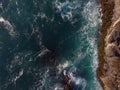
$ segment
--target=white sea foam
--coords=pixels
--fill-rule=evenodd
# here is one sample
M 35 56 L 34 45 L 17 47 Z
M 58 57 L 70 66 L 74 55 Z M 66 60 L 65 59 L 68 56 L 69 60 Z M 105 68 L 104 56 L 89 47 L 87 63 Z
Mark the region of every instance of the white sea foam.
M 0 17 L 0 23 L 2 23 L 5 28 L 5 30 L 6 28 L 11 36 L 15 36 L 15 33 L 13 25 L 7 20 L 6 20 L 2 17 Z
M 59 74 L 63 72 L 62 71 L 71 65 L 71 62 L 67 61 L 63 62 L 65 63 L 61 63 L 57 66 L 58 72 Z
M 93 60 L 92 61 L 92 65 L 91 63 L 92 70 L 94 74 L 94 79 L 95 89 L 98 90 L 102 90 L 102 89 L 98 81 L 96 73 L 96 70 L 98 66 L 98 56 L 97 49 L 97 45 L 94 39 L 93 40 L 89 42 L 91 46 L 89 49 L 90 52 L 91 50 Z
M 50 52 L 50 49 L 49 51 L 46 47 L 45 49 L 41 50 L 38 55 L 38 57 L 40 57 L 44 55 L 48 52 Z
M 53 85 L 55 86 L 51 86 L 50 90 L 64 90 L 64 89 L 61 85 L 57 84 Z
M 18 79 L 23 75 L 24 71 L 25 70 L 21 69 L 18 74 L 18 75 L 15 76 L 12 80 L 13 83 L 15 84 Z
M 86 28 L 88 29 L 85 29 L 90 31 L 86 31 L 88 35 L 87 40 L 90 46 L 91 47 L 89 47 L 87 52 L 92 56 L 93 60 L 92 61 L 92 65 L 91 65 L 94 75 L 94 79 L 95 89 L 98 90 L 102 90 L 102 89 L 96 77 L 96 70 L 98 66 L 98 58 L 97 47 L 97 43 L 96 38 L 98 37 L 95 37 L 96 33 L 98 29 L 99 24 L 101 23 L 101 19 L 99 18 L 100 14 L 99 15 L 99 10 L 98 6 L 95 1 L 91 0 L 86 4 L 86 6 L 84 8 L 83 14 L 85 18 L 88 22 L 88 24 Z M 92 33 L 92 37 L 91 35 Z
M 64 70 L 63 74 L 64 73 L 65 76 L 67 74 L 69 76 L 70 80 L 69 79 L 68 83 L 73 83 L 79 87 L 82 86 L 82 90 L 85 90 L 87 83 L 85 79 L 77 76 L 74 75 L 76 74 L 72 74 L 76 72 L 76 68 L 75 70 L 74 68 L 75 71 L 68 71 Z
M 94 0 L 90 0 L 86 5 L 84 8 L 83 15 L 87 20 L 90 25 L 90 27 L 96 27 L 99 23 L 101 19 L 97 17 L 101 16 L 100 15 L 99 13 L 99 9 L 98 6 Z
M 87 30 L 88 31 L 84 31 L 84 35 L 86 32 L 87 38 L 87 40 L 90 46 L 88 49 L 88 53 L 89 51 L 91 55 L 92 53 L 94 57 L 95 55 L 97 58 L 96 54 L 97 55 L 96 51 L 95 53 L 94 52 L 94 50 L 95 52 L 97 48 L 97 44 L 96 39 L 98 37 L 95 36 L 98 29 L 99 20 L 98 15 L 99 15 L 98 12 L 99 14 L 98 9 L 96 4 L 97 3 L 93 1 L 89 1 L 84 8 L 83 14 L 85 18 L 88 22 L 88 23 L 84 28 L 83 26 L 83 30 Z M 96 57 L 95 63 L 97 61 L 98 62 Z M 97 65 L 97 63 L 94 64 Z
M 69 3 L 68 1 L 67 1 L 63 3 L 56 1 L 55 6 L 57 8 L 57 12 L 60 12 L 61 14 L 61 18 L 62 16 L 63 20 L 67 20 L 65 19 L 70 20 L 72 17 L 72 12 L 71 11 L 67 11 L 65 10 L 64 12 L 64 9 L 71 9 L 68 7 Z
M 93 60 L 90 61 L 92 61 L 92 65 L 91 65 L 94 76 L 94 81 L 93 81 L 95 88 L 95 90 L 102 90 L 102 89 L 96 77 L 96 70 L 98 66 L 98 62 L 97 47 L 97 42 L 96 37 L 97 39 L 96 35 L 97 36 L 96 34 L 98 29 L 99 24 L 101 23 L 101 19 L 99 17 L 100 13 L 99 15 L 99 10 L 98 6 L 95 1 L 91 0 L 85 5 L 83 12 L 82 11 L 83 15 L 83 16 L 86 20 L 87 22 L 88 20 L 87 24 L 80 28 L 80 30 L 76 33 L 82 33 L 81 38 L 80 36 L 81 43 L 85 43 L 84 38 L 87 38 L 87 43 L 91 46 L 87 48 L 87 52 L 85 53 L 86 54 L 82 53 L 81 48 L 83 47 L 80 47 L 78 51 L 77 49 L 74 53 L 78 54 L 76 55 L 78 56 L 74 59 L 76 60 L 72 62 L 73 64 L 73 66 L 72 66 L 70 71 L 69 72 L 71 79 L 71 81 L 75 83 L 77 85 L 82 85 L 83 89 L 84 90 L 85 90 L 85 88 L 87 84 L 85 80 L 86 79 L 84 79 L 80 77 L 76 77 L 73 73 L 73 70 L 76 74 L 76 71 L 74 67 L 75 64 L 79 63 L 79 60 L 83 60 L 81 59 L 84 58 L 86 55 L 87 54 L 91 56 Z M 65 65 L 66 68 L 69 65 L 67 64 L 62 64 L 62 65 L 59 66 L 59 68 L 61 67 L 65 67 L 63 66 Z M 84 68 L 85 68 L 89 66 L 84 66 Z M 58 10 L 61 10 L 61 8 L 59 7 L 60 9 Z M 77 52 L 79 52 L 79 53 L 75 53 Z M 62 68 L 61 68 L 62 70 L 64 69 Z M 64 74 L 66 73 L 65 71 Z M 68 64 L 70 65 L 70 63 Z M 73 67 L 74 69 L 72 69 Z
M 71 64 L 67 61 L 63 63 L 58 65 L 58 68 L 63 68 L 64 69 L 70 65 Z
M 72 1 L 70 2 L 71 1 L 60 2 L 57 0 L 55 2 L 55 8 L 57 9 L 56 12 L 60 13 L 62 18 L 64 21 L 69 20 L 67 21 L 72 21 L 72 20 L 74 16 L 75 13 L 76 15 L 75 11 L 79 8 L 81 7 L 79 6 L 81 6 L 79 1 L 77 0 Z
M 18 7 L 19 5 L 17 0 L 16 3 L 15 1 L 17 8 L 17 12 L 19 16 L 20 14 L 21 13 L 19 8 Z
M 57 85 L 54 90 L 63 90 L 63 88 L 59 88 Z
M 63 75 L 68 75 L 70 79 L 68 82 L 68 83 L 72 83 L 79 87 L 82 87 L 82 90 L 85 90 L 87 83 L 87 81 L 83 78 L 79 77 L 81 76 L 76 76 L 77 70 L 77 69 L 74 65 L 76 62 L 73 62 L 67 61 L 63 63 L 58 65 L 58 67 L 57 67 L 59 71 L 59 73 L 62 73 L 63 71 Z M 70 67 L 70 69 L 68 70 L 65 69 L 68 67 Z M 56 89 L 59 90 L 59 88 L 57 85 Z M 77 63 L 78 63 L 79 62 L 77 62 Z M 54 88 L 54 90 L 55 90 L 55 89 Z M 60 88 L 60 90 L 61 90 L 61 89 Z

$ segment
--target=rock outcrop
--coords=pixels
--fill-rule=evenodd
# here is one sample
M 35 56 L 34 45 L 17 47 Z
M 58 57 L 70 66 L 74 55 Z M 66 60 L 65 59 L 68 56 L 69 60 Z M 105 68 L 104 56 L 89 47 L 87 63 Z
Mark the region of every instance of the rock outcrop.
M 102 14 L 103 12 L 102 21 L 102 26 L 100 36 L 98 49 L 99 53 L 99 63 L 100 61 L 99 66 L 97 72 L 98 77 L 104 90 L 120 90 L 120 0 L 101 0 L 100 3 L 101 1 Z

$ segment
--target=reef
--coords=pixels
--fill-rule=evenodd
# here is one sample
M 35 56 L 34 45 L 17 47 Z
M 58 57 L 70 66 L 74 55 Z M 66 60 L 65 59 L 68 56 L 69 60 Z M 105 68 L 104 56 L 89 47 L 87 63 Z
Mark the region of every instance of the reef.
M 99 66 L 97 70 L 97 75 L 102 86 L 104 90 L 120 90 L 120 0 L 100 0 L 102 12 L 102 26 L 100 31 L 99 42 L 98 48 L 99 62 Z

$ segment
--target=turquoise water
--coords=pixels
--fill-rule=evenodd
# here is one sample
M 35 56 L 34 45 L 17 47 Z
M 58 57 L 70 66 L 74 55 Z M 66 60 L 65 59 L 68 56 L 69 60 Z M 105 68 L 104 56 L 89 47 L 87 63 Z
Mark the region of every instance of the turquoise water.
M 69 80 L 72 90 L 102 90 L 97 79 L 96 75 L 96 71 L 98 63 L 97 47 L 100 24 L 99 13 L 98 9 L 99 4 L 97 0 L 38 0 L 1 0 L 0 3 L 0 90 L 64 90 L 65 82 L 63 77 L 67 74 L 69 76 Z

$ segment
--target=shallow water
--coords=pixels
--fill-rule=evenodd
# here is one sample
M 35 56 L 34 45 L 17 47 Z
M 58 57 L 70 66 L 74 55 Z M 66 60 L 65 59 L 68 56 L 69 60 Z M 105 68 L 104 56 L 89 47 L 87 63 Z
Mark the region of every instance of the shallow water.
M 66 73 L 69 75 L 71 84 L 73 90 L 102 90 L 97 79 L 96 75 L 96 71 L 98 64 L 97 46 L 98 40 L 98 35 L 100 25 L 100 21 L 98 7 L 99 6 L 98 1 L 92 0 L 73 0 L 75 1 L 69 0 L 2 0 L 0 3 L 0 89 L 3 90 L 63 90 L 64 86 L 64 74 Z

